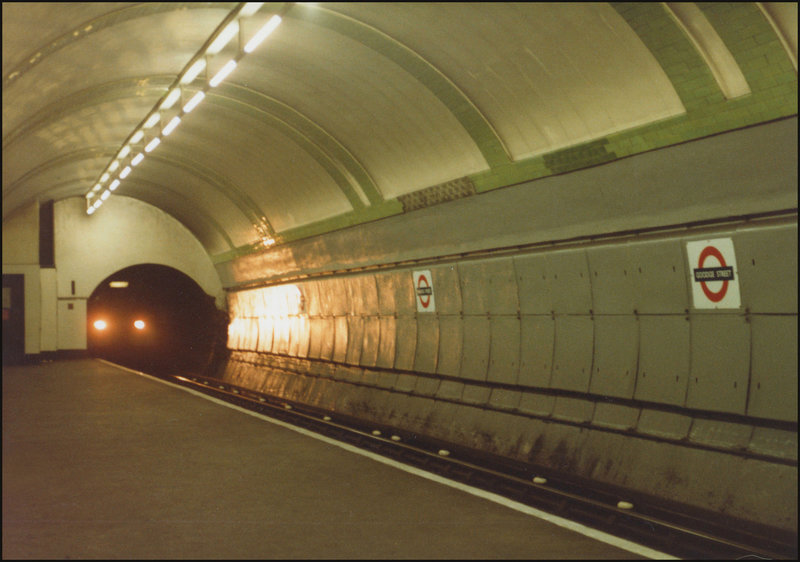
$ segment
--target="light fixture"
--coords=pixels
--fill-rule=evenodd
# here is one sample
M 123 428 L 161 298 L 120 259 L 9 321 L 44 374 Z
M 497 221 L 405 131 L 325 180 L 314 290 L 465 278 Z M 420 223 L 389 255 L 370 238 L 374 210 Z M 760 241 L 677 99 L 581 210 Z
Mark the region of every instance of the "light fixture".
M 280 15 L 274 14 L 243 47 L 243 30 L 241 20 L 249 17 L 256 13 L 264 6 L 265 2 L 247 2 L 238 4 L 226 17 L 206 43 L 194 56 L 167 91 L 166 95 L 156 104 L 141 126 L 137 128 L 102 174 L 100 178 L 86 196 L 88 214 L 93 214 L 120 184 L 120 180 L 127 178 L 134 167 L 143 161 L 145 154 L 153 151 L 161 143 L 161 137 L 167 137 L 181 123 L 183 116 L 189 113 L 202 102 L 209 88 L 217 87 L 236 67 L 239 61 L 245 54 L 253 52 L 278 26 L 282 20 Z M 145 137 L 145 131 L 159 124 L 162 118 L 161 112 L 172 109 L 181 99 L 183 93 L 181 85 L 193 83 L 209 65 L 209 58 L 222 52 L 239 34 L 238 52 L 224 64 L 210 80 L 204 74 L 203 82 L 188 102 L 173 116 L 161 132 L 150 138 L 143 151 L 139 151 L 100 197 L 94 196 L 134 150 L 139 150 L 138 145 Z M 275 243 L 270 226 L 266 223 L 264 235 L 260 237 L 263 244 L 269 246 Z M 292 4 L 288 3 L 282 12 L 290 9 Z
M 205 97 L 205 93 L 201 91 L 197 92 L 183 108 L 183 113 L 188 113 L 192 111 Z
M 283 19 L 280 16 L 276 14 L 265 24 L 245 46 L 244 49 L 245 53 L 250 53 L 256 49 L 260 43 L 276 29 Z
M 236 60 L 230 59 L 210 81 L 209 84 L 211 87 L 215 87 L 218 85 L 236 68 L 237 64 Z
M 164 136 L 168 136 L 178 125 L 181 121 L 180 117 L 176 116 L 163 128 L 162 133 Z
M 173 88 L 168 95 L 162 104 L 161 103 L 160 109 L 165 110 L 171 108 L 180 97 L 181 93 L 180 88 Z
M 186 84 L 190 83 L 204 70 L 206 66 L 206 62 L 205 58 L 200 58 L 188 69 L 180 80 L 180 83 Z
M 239 23 L 235 20 L 230 22 L 211 44 L 206 51 L 207 54 L 218 54 L 227 44 L 239 31 Z
M 150 152 L 156 148 L 160 143 L 161 142 L 159 137 L 154 137 L 148 144 L 145 148 L 145 152 Z

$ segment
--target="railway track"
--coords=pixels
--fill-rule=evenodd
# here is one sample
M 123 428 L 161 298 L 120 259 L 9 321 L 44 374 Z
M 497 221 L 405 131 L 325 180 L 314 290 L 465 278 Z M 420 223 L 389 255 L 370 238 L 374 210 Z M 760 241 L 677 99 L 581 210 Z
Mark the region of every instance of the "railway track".
M 320 410 L 235 386 L 216 379 L 192 375 L 152 375 L 282 421 L 466 484 L 495 493 L 521 503 L 681 558 L 724 559 L 798 559 L 797 535 L 772 529 L 732 524 L 713 514 L 687 511 L 686 506 L 668 505 L 651 497 L 638 496 L 579 481 L 546 469 L 495 457 L 393 428 L 367 423 L 358 419 Z

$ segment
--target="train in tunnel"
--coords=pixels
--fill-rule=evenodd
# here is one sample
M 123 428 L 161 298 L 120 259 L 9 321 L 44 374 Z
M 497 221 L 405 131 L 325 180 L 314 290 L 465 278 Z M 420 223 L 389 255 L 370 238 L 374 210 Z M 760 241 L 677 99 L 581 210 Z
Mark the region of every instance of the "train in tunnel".
M 225 345 L 227 317 L 214 306 L 213 298 L 208 296 L 190 278 L 170 267 L 151 264 L 144 264 L 119 271 L 102 282 L 87 301 L 87 344 L 92 355 L 134 368 L 157 373 L 173 371 L 206 373 L 213 369 Z

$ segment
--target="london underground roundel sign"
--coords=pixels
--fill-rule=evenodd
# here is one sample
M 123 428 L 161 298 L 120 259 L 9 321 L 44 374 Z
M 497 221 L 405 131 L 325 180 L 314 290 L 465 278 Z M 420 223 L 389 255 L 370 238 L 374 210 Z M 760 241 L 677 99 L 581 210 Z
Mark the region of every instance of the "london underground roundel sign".
M 413 271 L 413 277 L 414 289 L 416 297 L 417 312 L 435 312 L 435 303 L 432 279 L 430 270 Z
M 687 252 L 694 307 L 700 309 L 707 309 L 740 308 L 741 304 L 738 277 L 738 273 L 732 239 L 728 238 L 687 242 Z

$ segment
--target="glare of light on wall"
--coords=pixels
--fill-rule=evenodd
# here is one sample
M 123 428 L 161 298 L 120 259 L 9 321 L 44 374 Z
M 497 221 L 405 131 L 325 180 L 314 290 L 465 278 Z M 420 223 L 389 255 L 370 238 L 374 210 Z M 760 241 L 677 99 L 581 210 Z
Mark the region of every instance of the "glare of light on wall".
M 211 80 L 208 84 L 212 87 L 215 87 L 221 83 L 237 66 L 237 62 L 234 60 L 229 60 Z

